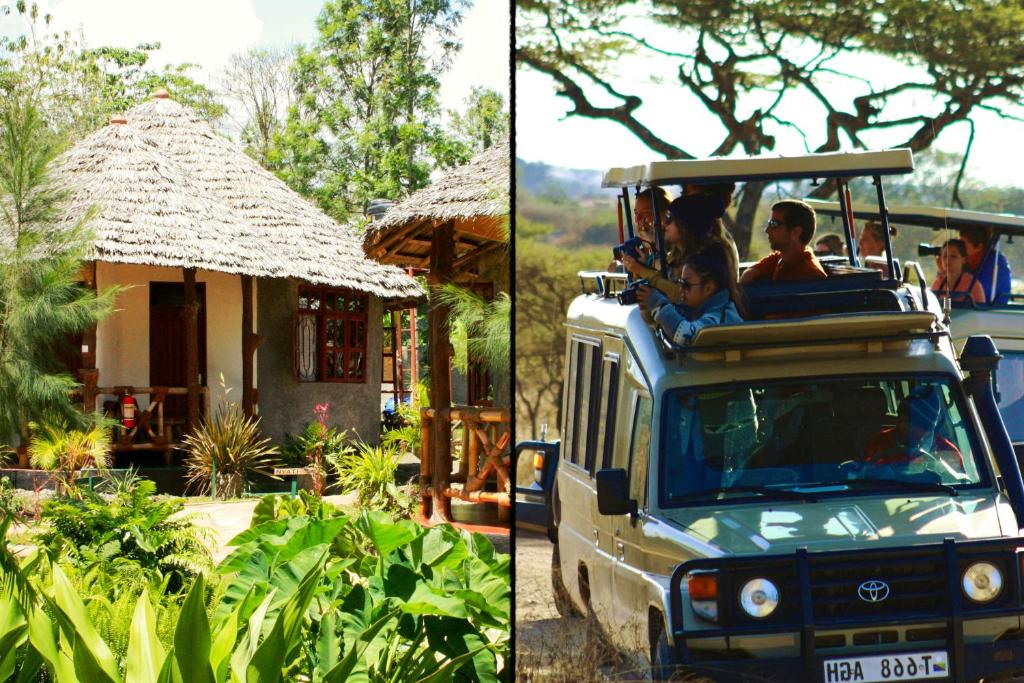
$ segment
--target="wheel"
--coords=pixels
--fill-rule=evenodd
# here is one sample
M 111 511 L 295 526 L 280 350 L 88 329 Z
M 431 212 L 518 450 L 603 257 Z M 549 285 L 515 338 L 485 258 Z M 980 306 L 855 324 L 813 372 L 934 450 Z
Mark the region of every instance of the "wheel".
M 652 646 L 651 661 L 651 679 L 656 682 L 690 680 L 683 674 L 677 671 L 678 663 L 675 649 L 670 645 L 665 628 L 662 625 L 659 629 L 659 636 L 657 642 Z
M 559 614 L 563 617 L 577 617 L 582 615 L 573 602 L 570 595 L 563 582 L 560 561 L 559 546 L 554 543 L 552 555 L 552 565 L 551 569 L 552 589 L 555 606 Z

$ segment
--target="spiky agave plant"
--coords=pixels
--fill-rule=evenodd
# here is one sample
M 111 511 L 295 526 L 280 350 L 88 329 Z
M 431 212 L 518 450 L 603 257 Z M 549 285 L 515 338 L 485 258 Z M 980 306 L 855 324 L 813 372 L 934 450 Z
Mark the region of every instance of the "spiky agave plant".
M 214 418 L 205 420 L 192 432 L 184 437 L 183 449 L 186 453 L 185 465 L 188 471 L 187 483 L 190 488 L 202 494 L 209 492 L 212 473 L 215 465 L 217 494 L 226 497 L 238 497 L 244 492 L 247 475 L 252 471 L 272 477 L 272 469 L 277 462 L 278 448 L 267 438 L 262 437 L 258 419 L 245 416 L 240 406 L 234 402 L 218 409 Z

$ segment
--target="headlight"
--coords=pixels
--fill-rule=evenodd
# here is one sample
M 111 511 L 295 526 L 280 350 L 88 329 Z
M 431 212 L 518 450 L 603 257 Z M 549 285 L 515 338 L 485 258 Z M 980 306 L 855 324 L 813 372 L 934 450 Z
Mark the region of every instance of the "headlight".
M 964 572 L 962 582 L 964 594 L 971 600 L 978 603 L 986 603 L 992 601 L 1000 594 L 1003 584 L 1003 580 L 1000 570 L 995 566 L 987 562 L 978 562 L 969 566 Z
M 764 578 L 756 578 L 745 583 L 740 592 L 740 603 L 744 611 L 753 618 L 764 618 L 772 614 L 778 606 L 779 600 L 779 592 L 777 586 L 769 580 Z

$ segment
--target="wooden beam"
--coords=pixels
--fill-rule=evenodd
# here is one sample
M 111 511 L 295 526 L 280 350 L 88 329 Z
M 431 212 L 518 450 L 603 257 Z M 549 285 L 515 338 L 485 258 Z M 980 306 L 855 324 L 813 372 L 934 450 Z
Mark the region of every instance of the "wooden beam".
M 384 254 L 388 252 L 392 246 L 400 242 L 420 227 L 429 221 L 418 220 L 395 229 L 389 234 L 384 237 L 376 244 L 372 246 L 373 254 Z
M 97 328 L 94 322 L 83 331 L 80 351 L 82 366 L 79 370 L 79 378 L 82 383 L 83 411 L 88 414 L 96 410 L 96 402 L 99 371 L 96 367 L 96 352 Z M 98 289 L 97 280 L 97 265 L 95 261 L 86 261 L 82 267 L 81 277 L 84 287 L 95 295 Z
M 499 242 L 493 242 L 474 249 L 459 258 L 453 263 L 452 267 L 454 271 L 459 271 L 467 265 L 482 256 L 502 248 L 503 244 Z
M 186 427 L 190 432 L 198 427 L 200 420 L 199 346 L 198 324 L 199 310 L 196 287 L 196 268 L 183 268 L 185 303 L 185 339 L 187 402 L 187 418 Z
M 253 277 L 244 275 L 241 278 L 242 304 L 242 405 L 245 416 L 251 417 L 255 414 L 256 400 L 254 383 L 255 373 L 255 353 L 263 339 L 253 331 L 254 308 Z
M 431 291 L 432 304 L 429 315 L 429 344 L 431 363 L 431 407 L 435 410 L 434 428 L 431 435 L 432 441 L 431 483 L 433 492 L 442 492 L 448 489 L 452 466 L 451 449 L 451 429 L 447 419 L 451 404 L 450 360 L 454 352 L 449 337 L 448 322 L 450 307 L 437 302 L 435 296 L 442 285 L 451 280 L 454 255 L 455 232 L 453 222 L 448 222 L 435 229 L 430 257 L 430 271 L 426 278 Z M 432 503 L 432 520 L 436 522 L 451 522 L 450 500 L 440 495 L 434 495 Z

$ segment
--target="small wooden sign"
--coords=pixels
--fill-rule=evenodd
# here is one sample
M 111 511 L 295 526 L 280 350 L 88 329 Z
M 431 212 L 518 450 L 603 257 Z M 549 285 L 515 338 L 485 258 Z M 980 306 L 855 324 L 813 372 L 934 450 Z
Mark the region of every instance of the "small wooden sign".
M 275 476 L 289 476 L 306 475 L 309 473 L 307 468 L 297 467 L 291 468 L 274 468 L 273 472 Z

